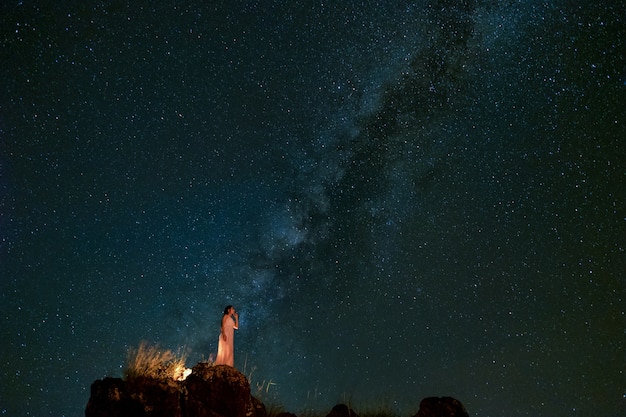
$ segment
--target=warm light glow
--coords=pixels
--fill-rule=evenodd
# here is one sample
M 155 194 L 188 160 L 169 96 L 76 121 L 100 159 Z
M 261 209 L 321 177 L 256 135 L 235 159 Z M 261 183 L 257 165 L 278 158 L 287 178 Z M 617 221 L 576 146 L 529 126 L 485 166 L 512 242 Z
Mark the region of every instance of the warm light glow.
M 186 379 L 192 372 L 192 369 L 189 368 L 185 368 L 181 366 L 176 370 L 175 375 L 176 375 L 175 379 L 178 381 L 182 381 Z

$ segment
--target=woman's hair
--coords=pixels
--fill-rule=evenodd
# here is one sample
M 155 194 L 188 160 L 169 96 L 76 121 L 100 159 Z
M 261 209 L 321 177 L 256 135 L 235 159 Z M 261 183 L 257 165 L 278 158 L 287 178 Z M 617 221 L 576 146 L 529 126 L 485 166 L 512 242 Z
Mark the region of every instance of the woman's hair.
M 229 311 L 233 306 L 231 305 L 227 305 L 225 309 L 223 315 L 228 315 Z

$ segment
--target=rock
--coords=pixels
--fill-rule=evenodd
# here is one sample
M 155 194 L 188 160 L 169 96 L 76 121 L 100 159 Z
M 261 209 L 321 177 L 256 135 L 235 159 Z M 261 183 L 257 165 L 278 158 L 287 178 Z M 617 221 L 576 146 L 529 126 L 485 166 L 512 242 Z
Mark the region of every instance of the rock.
M 118 378 L 110 378 L 108 377 L 102 380 L 98 380 L 93 383 L 91 387 L 91 394 L 85 412 L 85 417 L 108 417 L 129 416 L 133 415 L 140 416 L 144 415 L 144 408 L 139 400 L 131 398 L 127 393 L 125 381 Z
M 208 417 L 216 414 L 226 417 L 246 417 L 251 400 L 249 383 L 246 377 L 234 368 L 226 365 L 219 365 L 215 366 L 207 363 L 200 363 L 193 367 L 191 375 L 185 380 L 186 394 L 185 403 L 188 415 L 199 417 Z
M 350 408 L 347 405 L 343 404 L 339 404 L 334 406 L 330 412 L 326 417 L 358 417 L 358 415 Z
M 451 397 L 426 397 L 420 403 L 420 408 L 418 412 L 414 417 L 469 417 L 467 412 L 461 402 Z
M 106 378 L 93 383 L 91 389 L 91 395 L 85 411 L 85 417 L 124 417 L 128 416 L 175 417 L 182 417 L 182 411 L 180 405 L 180 387 L 177 381 L 142 377 L 127 381 L 117 378 Z
M 267 417 L 267 413 L 265 405 L 261 401 L 251 395 L 251 401 L 249 405 L 248 410 L 246 414 L 247 417 Z
M 199 363 L 192 369 L 192 373 L 182 382 L 169 378 L 158 378 L 138 377 L 127 380 L 116 378 L 107 378 L 95 381 L 91 387 L 91 395 L 85 411 L 85 417 L 181 417 L 185 416 L 204 417 L 267 417 L 265 406 L 257 399 L 251 396 L 249 383 L 246 377 L 234 368 L 227 366 L 216 366 L 206 363 Z
M 85 417 L 267 417 L 267 412 L 263 403 L 251 395 L 249 382 L 245 376 L 233 367 L 222 365 L 215 366 L 208 363 L 198 363 L 186 379 L 179 381 L 169 378 L 136 377 L 125 380 L 109 377 L 94 382 L 91 387 L 91 394 L 85 410 Z M 462 403 L 451 397 L 428 397 L 421 401 L 419 411 L 414 417 L 469 417 Z M 344 404 L 337 404 L 325 417 L 359 417 L 352 409 Z M 293 413 L 283 412 L 276 417 L 296 417 Z

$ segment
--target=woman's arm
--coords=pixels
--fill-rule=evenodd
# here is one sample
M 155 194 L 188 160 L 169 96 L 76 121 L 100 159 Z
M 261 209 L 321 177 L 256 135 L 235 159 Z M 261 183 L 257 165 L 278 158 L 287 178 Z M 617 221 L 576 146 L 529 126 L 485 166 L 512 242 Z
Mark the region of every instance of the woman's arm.
M 233 312 L 235 313 L 233 314 L 235 323 L 234 325 L 234 329 L 238 329 L 238 314 L 237 312 Z

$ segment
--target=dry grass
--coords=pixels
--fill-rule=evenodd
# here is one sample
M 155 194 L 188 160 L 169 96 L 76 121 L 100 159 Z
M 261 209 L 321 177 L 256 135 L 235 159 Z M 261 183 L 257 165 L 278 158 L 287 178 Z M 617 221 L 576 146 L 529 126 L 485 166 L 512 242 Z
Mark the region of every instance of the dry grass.
M 149 345 L 145 342 L 141 342 L 138 348 L 130 348 L 127 358 L 127 364 L 124 373 L 125 379 L 131 379 L 139 377 L 148 377 L 158 379 L 170 379 L 179 380 L 183 378 L 183 374 L 186 368 L 185 364 L 186 354 L 176 354 L 170 350 L 165 350 L 161 349 L 156 345 Z

